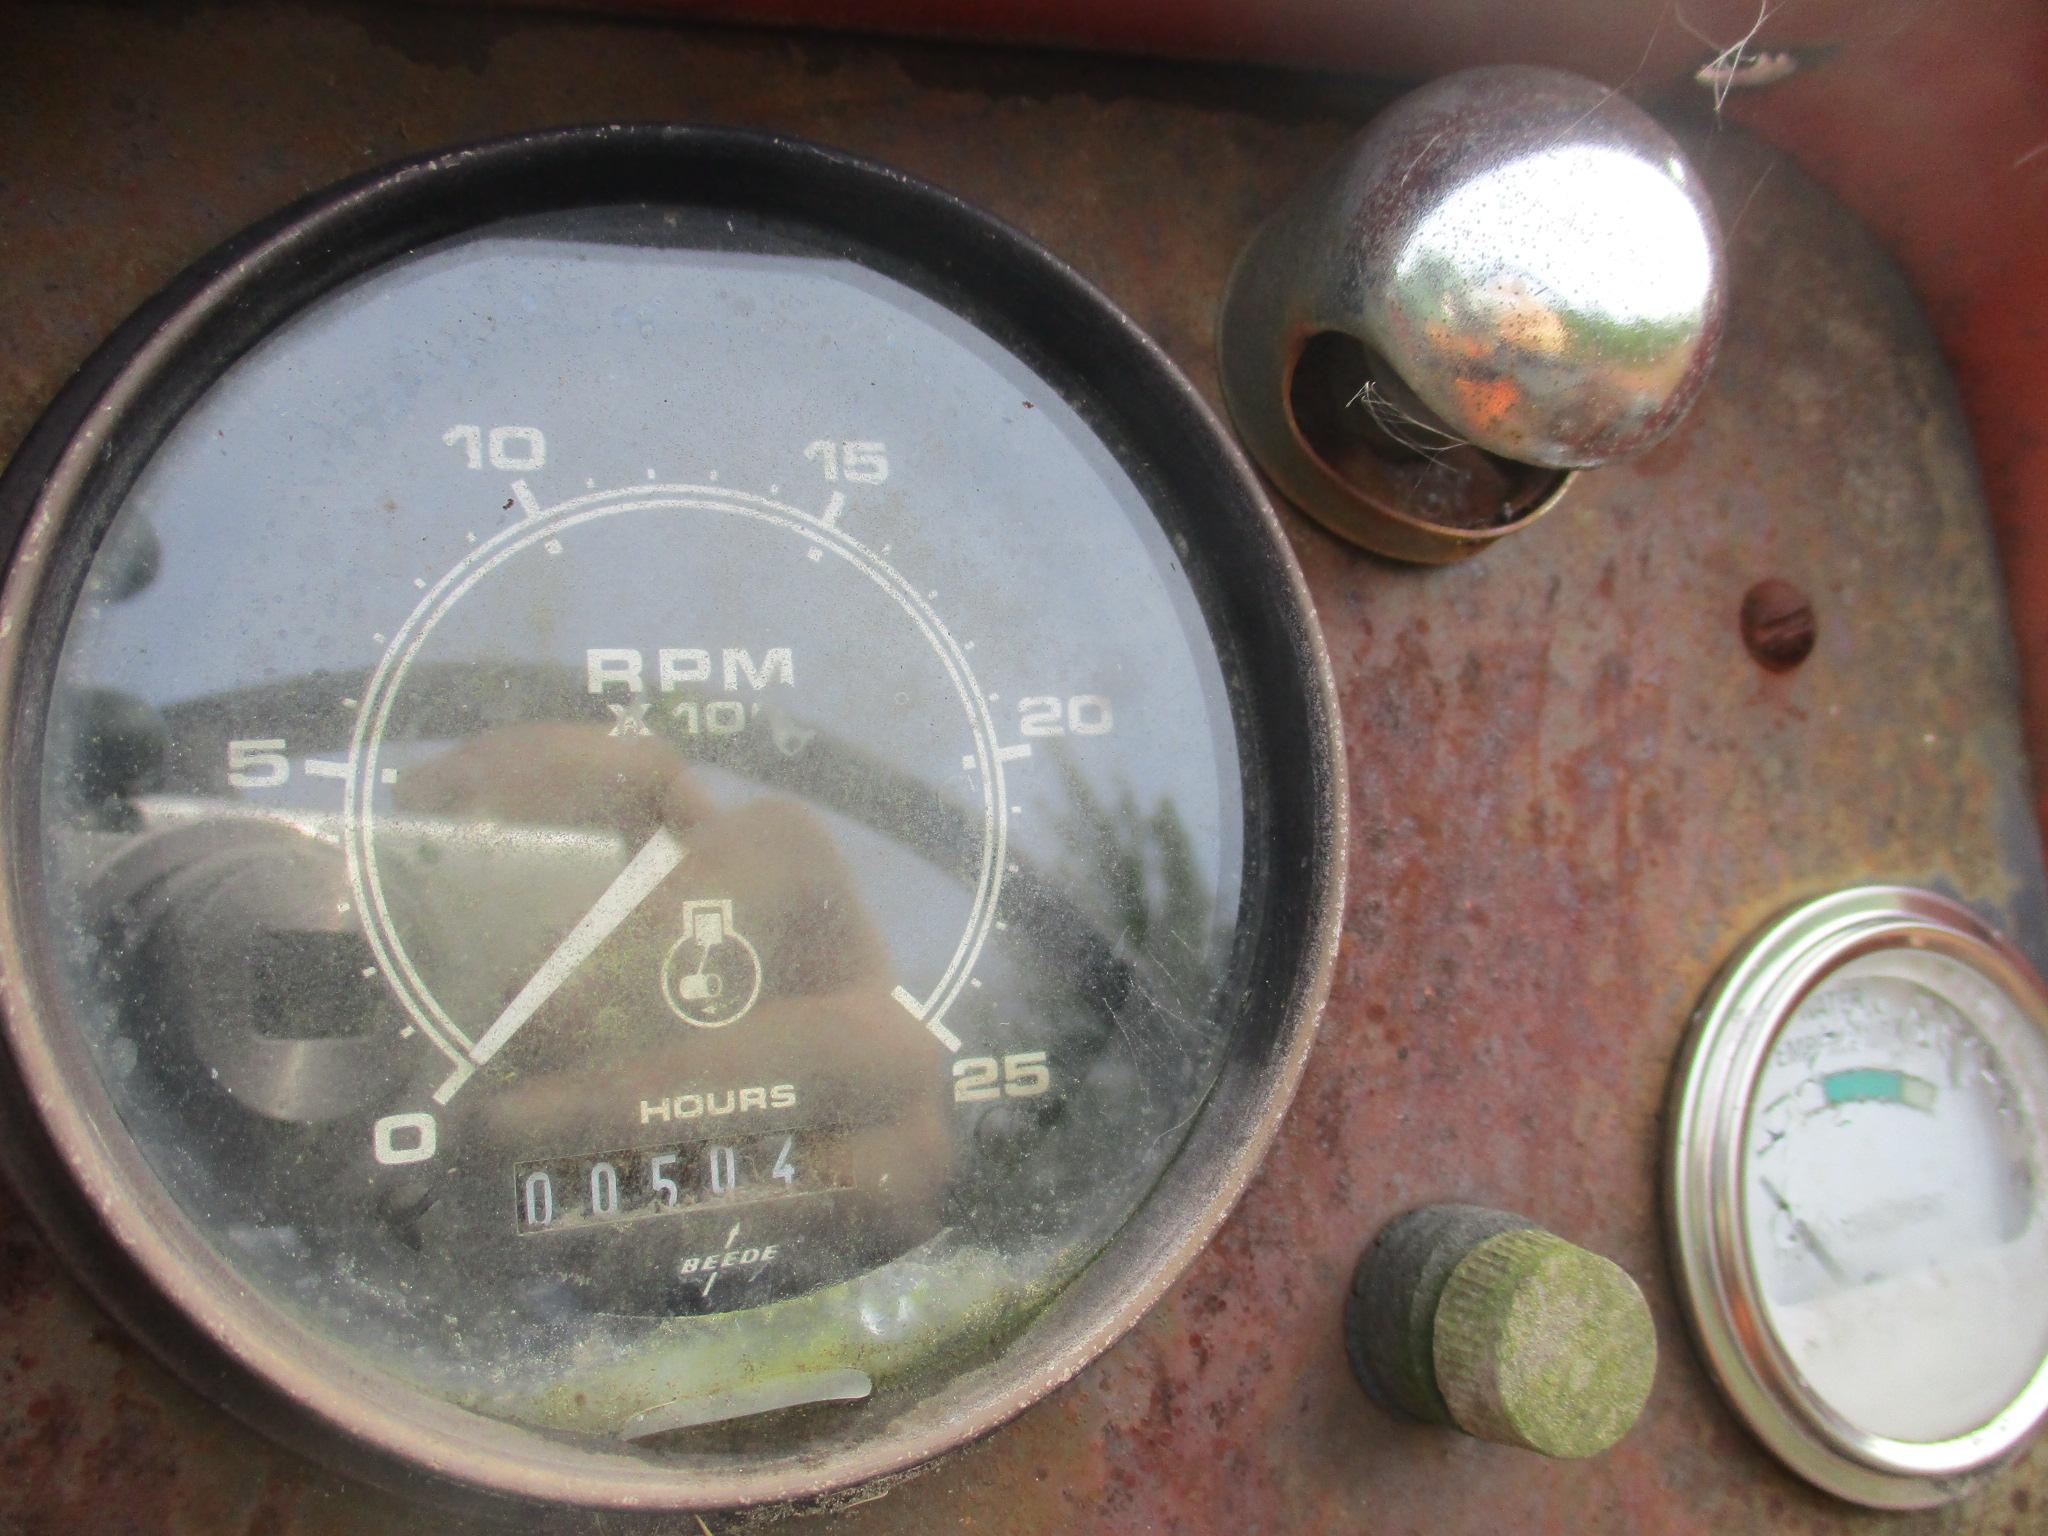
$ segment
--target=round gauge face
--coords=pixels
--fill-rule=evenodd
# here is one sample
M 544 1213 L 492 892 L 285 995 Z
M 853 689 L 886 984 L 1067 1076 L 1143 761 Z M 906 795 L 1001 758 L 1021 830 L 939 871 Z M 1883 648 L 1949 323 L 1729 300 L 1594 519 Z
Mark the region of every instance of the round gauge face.
M 502 1491 L 671 1506 L 767 1495 L 901 1465 L 1014 1409 L 1098 1347 L 1212 1222 L 1269 1128 L 1307 1040 L 1333 908 L 1333 760 L 1320 655 L 1285 548 L 1240 467 L 1164 364 L 1050 258 L 937 194 L 824 153 L 738 135 L 564 134 L 414 169 L 305 213 L 186 301 L 183 353 L 130 361 L 151 385 L 112 427 L 116 466 L 39 485 L 56 552 L 14 570 L 13 765 L 9 931 L 35 982 L 11 1015 L 43 1101 L 112 1109 L 111 1221 L 151 1227 L 137 1261 L 231 1355 L 282 1354 L 287 1386 L 386 1451 L 412 1429 L 377 1420 L 376 1398 L 549 1436 L 557 1482 L 530 1444 L 506 1441 L 504 1465 L 430 1443 L 396 1452 Z M 1120 1278 L 1113 1301 L 1074 1297 L 1098 1273 Z
M 1979 1431 L 2020 1396 L 2048 1352 L 2048 1220 L 2043 1219 L 2041 1182 L 2048 1165 L 2036 1093 L 2048 1080 L 2048 1040 L 1986 979 L 1946 956 L 1892 950 L 1853 961 L 1831 974 L 1801 1003 L 1775 1042 L 1757 1084 L 1745 1154 L 1743 1198 L 1745 1230 L 1769 1324 L 1798 1372 L 1841 1417 L 1865 1433 L 1910 1442 L 1940 1442 Z
M 1681 1282 L 1706 1356 L 1737 1409 L 1770 1448 L 1823 1489 L 1875 1507 L 1920 1507 L 1958 1497 L 2048 1419 L 2048 1107 L 2048 994 L 2024 957 L 1956 903 L 1921 890 L 1869 886 L 1838 892 L 1785 915 L 1751 943 L 1708 996 L 1675 1086 L 1670 1208 Z

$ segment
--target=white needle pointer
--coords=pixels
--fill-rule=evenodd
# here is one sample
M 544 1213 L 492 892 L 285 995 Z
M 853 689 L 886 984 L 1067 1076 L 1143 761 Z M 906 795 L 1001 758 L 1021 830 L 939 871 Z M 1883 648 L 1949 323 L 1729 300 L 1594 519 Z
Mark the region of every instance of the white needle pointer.
M 687 851 L 673 833 L 663 827 L 653 834 L 468 1051 L 469 1065 L 461 1067 L 434 1095 L 437 1102 L 445 1103 L 476 1068 L 490 1061 L 580 966 L 681 863 Z

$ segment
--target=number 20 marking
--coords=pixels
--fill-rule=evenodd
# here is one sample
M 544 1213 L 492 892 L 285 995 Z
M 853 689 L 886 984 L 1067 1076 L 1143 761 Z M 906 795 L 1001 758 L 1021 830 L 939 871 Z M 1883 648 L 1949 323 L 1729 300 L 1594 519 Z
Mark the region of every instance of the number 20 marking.
M 1032 696 L 1019 700 L 1019 733 L 1026 737 L 1055 737 L 1067 734 L 1089 736 L 1107 734 L 1113 729 L 1113 716 L 1109 698 L 1097 695 L 1081 695 L 1063 699 L 1053 696 Z

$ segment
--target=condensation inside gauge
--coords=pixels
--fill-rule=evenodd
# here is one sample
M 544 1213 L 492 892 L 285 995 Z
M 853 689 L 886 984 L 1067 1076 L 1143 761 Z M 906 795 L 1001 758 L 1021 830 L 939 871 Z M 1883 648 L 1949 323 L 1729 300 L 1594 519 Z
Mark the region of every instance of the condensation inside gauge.
M 719 1421 L 859 1379 L 908 1393 L 990 1356 L 1111 1237 L 1173 1156 L 1223 1063 L 1258 922 L 1242 859 L 1251 819 L 1228 653 L 1140 458 L 1121 449 L 1107 405 L 1039 370 L 1026 337 L 991 335 L 940 283 L 807 225 L 724 211 L 620 207 L 528 217 L 406 256 L 317 301 L 227 370 L 163 440 L 103 538 L 65 635 L 46 731 L 43 827 L 65 1000 L 152 1171 L 245 1278 L 326 1336 L 444 1397 L 514 1420 L 616 1436 Z
M 1923 1444 L 1953 1439 L 1983 1428 L 2020 1396 L 2048 1353 L 2048 1228 L 2041 1207 L 2048 1146 L 2042 1115 L 2048 1044 L 2003 991 L 1977 970 L 1938 953 L 1893 948 L 1858 957 L 1830 973 L 1796 1009 L 1773 1043 L 1752 1100 L 1744 1159 L 1743 1208 L 1754 1275 L 1771 1330 L 1813 1393 L 1858 1434 Z

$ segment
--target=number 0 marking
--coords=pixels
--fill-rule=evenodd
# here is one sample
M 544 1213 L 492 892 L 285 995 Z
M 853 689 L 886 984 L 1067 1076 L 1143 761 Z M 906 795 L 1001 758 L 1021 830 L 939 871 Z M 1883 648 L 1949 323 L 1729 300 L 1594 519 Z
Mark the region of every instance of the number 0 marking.
M 373 1140 L 376 1161 L 387 1166 L 405 1165 L 430 1160 L 437 1151 L 437 1125 L 433 1115 L 425 1112 L 407 1112 L 387 1116 L 375 1122 Z
M 543 1170 L 529 1174 L 524 1186 L 524 1203 L 527 1222 L 530 1226 L 543 1227 L 551 1225 L 555 1214 L 552 1178 Z
M 732 1192 L 738 1184 L 736 1149 L 730 1146 L 712 1146 L 708 1152 L 710 1189 L 714 1195 L 723 1195 Z
M 590 1176 L 590 1196 L 592 1213 L 596 1216 L 612 1216 L 617 1214 L 619 1203 L 619 1176 L 615 1166 L 607 1162 L 598 1162 L 593 1166 Z

